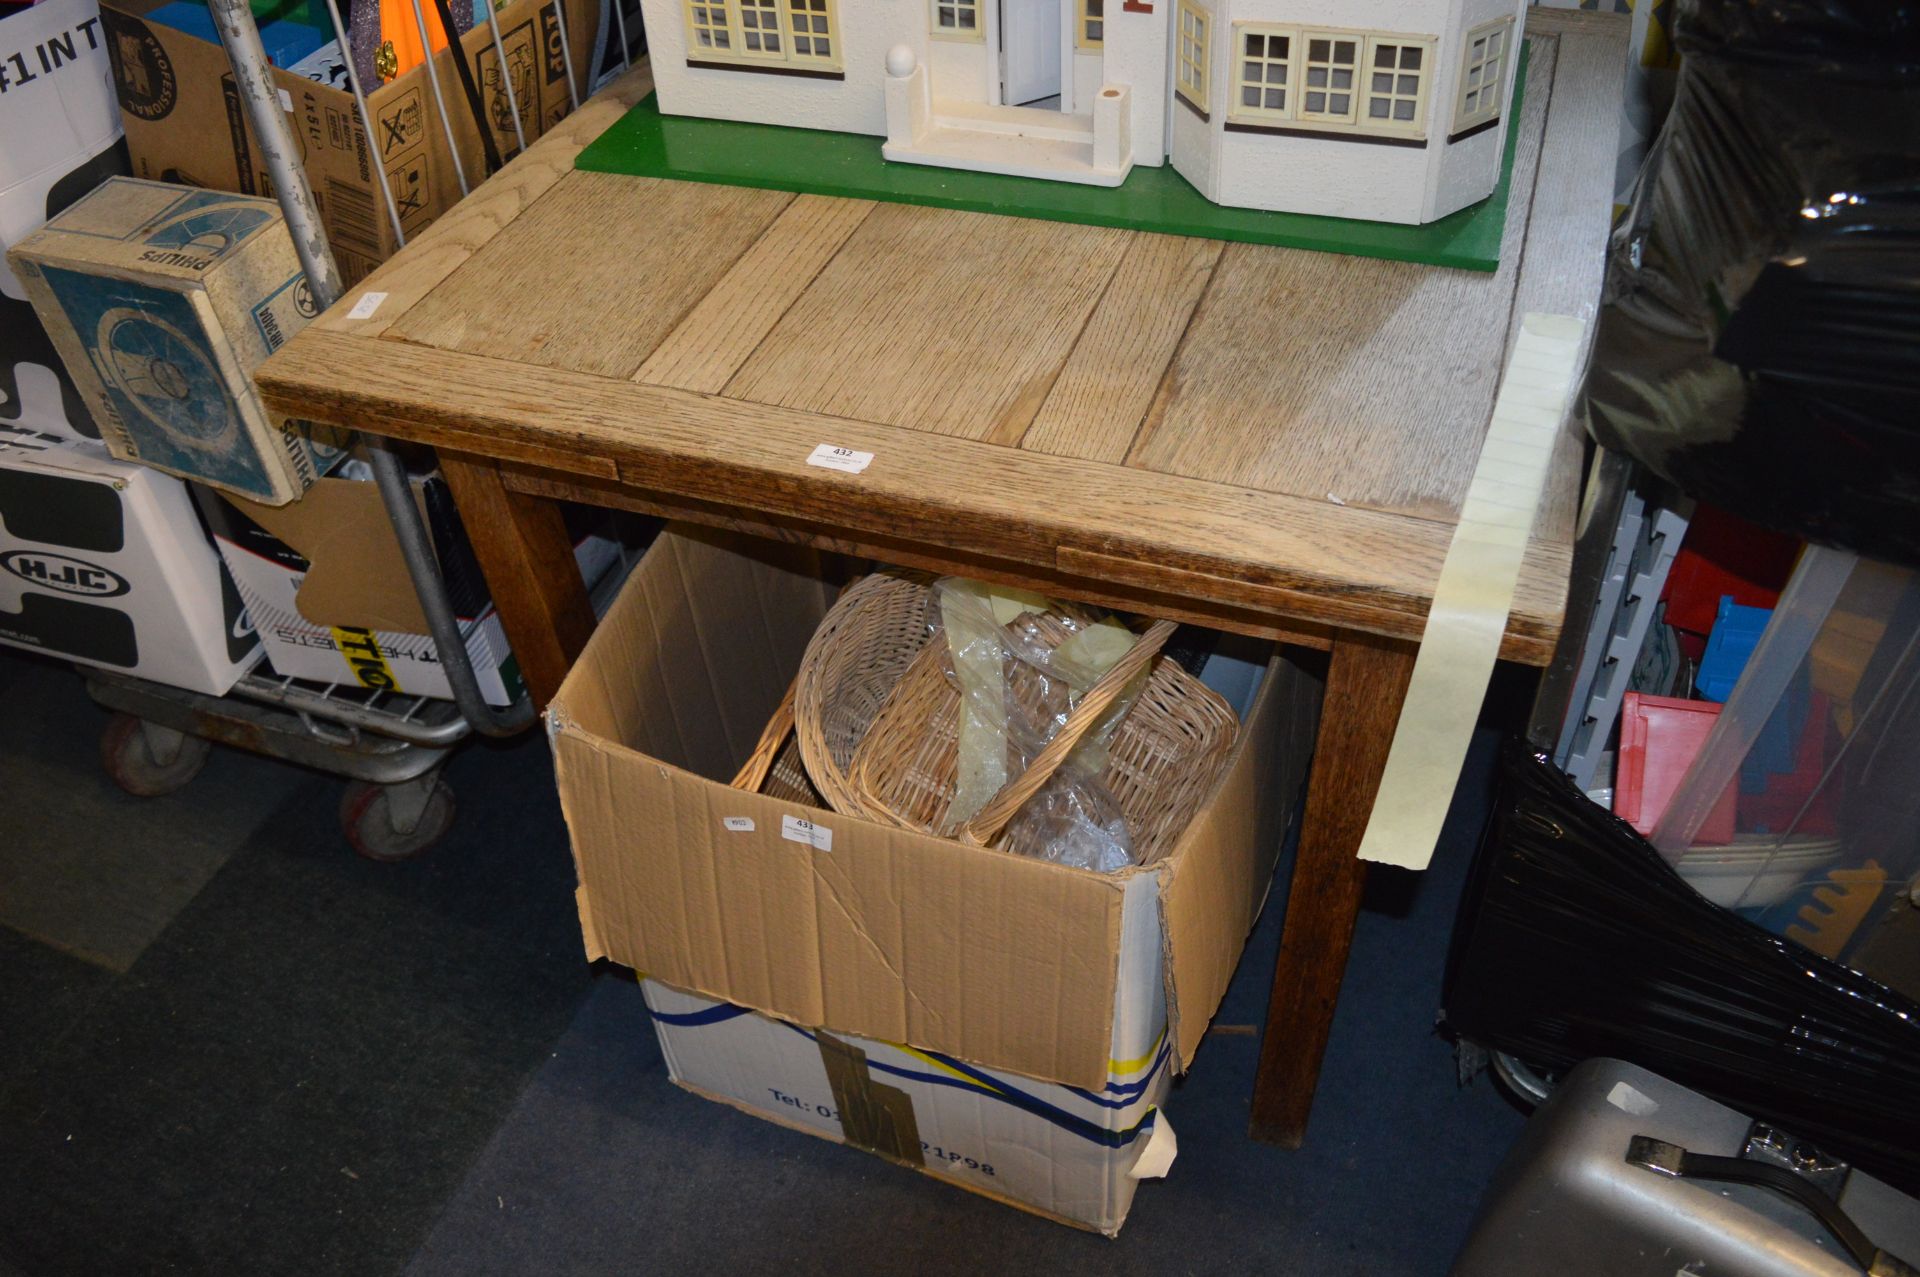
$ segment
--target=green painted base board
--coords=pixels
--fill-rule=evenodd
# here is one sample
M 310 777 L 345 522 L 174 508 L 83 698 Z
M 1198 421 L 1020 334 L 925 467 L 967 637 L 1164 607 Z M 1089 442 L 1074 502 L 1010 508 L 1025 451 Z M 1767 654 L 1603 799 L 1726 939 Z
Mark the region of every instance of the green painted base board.
M 579 154 L 575 167 L 589 170 L 932 206 L 1306 249 L 1486 271 L 1497 267 L 1509 193 L 1520 104 L 1516 90 L 1499 184 L 1487 199 L 1427 225 L 1414 226 L 1223 207 L 1207 200 L 1170 166 L 1136 166 L 1122 186 L 1108 188 L 885 161 L 878 137 L 796 128 L 662 115 L 651 93 Z M 1525 84 L 1524 53 L 1518 79 Z

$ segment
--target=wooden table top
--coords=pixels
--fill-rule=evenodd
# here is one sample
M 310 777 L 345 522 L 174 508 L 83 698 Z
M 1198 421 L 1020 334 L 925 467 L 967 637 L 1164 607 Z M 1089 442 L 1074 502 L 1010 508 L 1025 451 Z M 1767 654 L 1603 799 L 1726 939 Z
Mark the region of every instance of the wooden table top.
M 1608 16 L 1535 8 L 1501 269 L 1483 273 L 1012 217 L 575 171 L 572 156 L 650 87 L 639 66 L 488 182 L 279 351 L 257 374 L 268 404 L 286 414 L 511 461 L 540 474 L 849 534 L 856 545 L 936 547 L 1053 581 L 1084 581 L 1236 628 L 1310 636 L 1332 626 L 1417 638 L 1485 432 L 1508 344 L 1524 311 L 1595 316 L 1610 207 L 1626 24 Z M 1580 448 L 1568 429 L 1528 549 L 1502 655 L 1544 664 L 1560 629 L 1573 537 Z M 820 443 L 874 453 L 857 476 L 807 464 Z M 387 295 L 367 319 L 349 314 L 370 291 Z

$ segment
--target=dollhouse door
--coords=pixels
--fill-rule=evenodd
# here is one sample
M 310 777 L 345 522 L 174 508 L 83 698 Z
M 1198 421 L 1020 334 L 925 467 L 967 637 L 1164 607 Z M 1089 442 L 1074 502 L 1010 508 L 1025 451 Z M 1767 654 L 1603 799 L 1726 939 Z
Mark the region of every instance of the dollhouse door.
M 1062 46 L 1061 0 L 1001 0 L 1000 31 L 1004 105 L 1023 105 L 1057 97 L 1061 94 Z

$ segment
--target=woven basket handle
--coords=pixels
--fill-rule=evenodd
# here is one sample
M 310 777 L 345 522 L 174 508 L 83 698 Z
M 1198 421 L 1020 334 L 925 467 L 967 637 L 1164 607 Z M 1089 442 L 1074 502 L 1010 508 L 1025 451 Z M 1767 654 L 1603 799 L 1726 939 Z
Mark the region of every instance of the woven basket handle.
M 797 679 L 788 688 L 765 728 L 753 751 L 731 783 L 733 788 L 758 793 L 794 726 Z
M 1020 776 L 1013 778 L 976 812 L 958 833 L 961 841 L 980 846 L 988 845 L 1027 801 L 1044 787 L 1090 728 L 1097 722 L 1139 671 L 1147 667 L 1177 628 L 1173 621 L 1157 620 L 1079 701 L 1067 719 Z

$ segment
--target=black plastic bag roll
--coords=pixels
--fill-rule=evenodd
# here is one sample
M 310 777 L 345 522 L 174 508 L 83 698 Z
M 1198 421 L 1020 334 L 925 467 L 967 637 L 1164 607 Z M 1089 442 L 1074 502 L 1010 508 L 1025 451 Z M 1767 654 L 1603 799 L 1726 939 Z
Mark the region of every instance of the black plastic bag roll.
M 1611 239 L 1605 292 L 1586 392 L 1590 429 L 1601 445 L 1633 456 L 1689 493 L 1781 531 L 1884 559 L 1920 562 L 1920 8 L 1877 0 L 1782 0 L 1762 6 L 1739 0 L 1691 0 L 1680 7 L 1676 43 L 1684 55 L 1672 112 L 1650 151 L 1628 212 Z
M 1514 743 L 1502 756 L 1500 792 L 1456 920 L 1444 991 L 1444 1021 L 1460 1036 L 1553 1070 L 1599 1055 L 1626 1059 L 1791 1131 L 1911 1193 L 1920 1192 L 1920 1003 L 1710 903 L 1693 891 L 1632 827 L 1589 799 L 1548 760 Z

